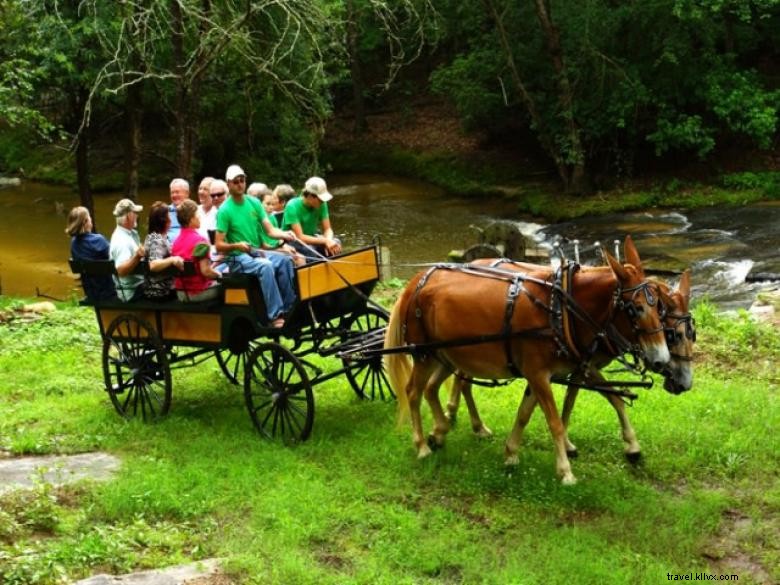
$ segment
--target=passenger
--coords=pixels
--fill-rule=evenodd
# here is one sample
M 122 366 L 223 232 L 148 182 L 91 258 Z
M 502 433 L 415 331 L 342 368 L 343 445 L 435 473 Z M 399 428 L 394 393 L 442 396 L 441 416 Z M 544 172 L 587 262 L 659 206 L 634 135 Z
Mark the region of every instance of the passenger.
M 218 282 L 221 278 L 221 274 L 212 268 L 211 263 L 209 242 L 199 233 L 200 217 L 197 212 L 198 208 L 192 200 L 185 200 L 179 206 L 177 210 L 178 219 L 182 229 L 179 236 L 173 244 L 172 252 L 186 261 L 194 261 L 196 274 L 192 276 L 184 276 L 176 277 L 174 282 L 177 298 L 181 301 L 204 301 L 218 298 L 220 290 Z
M 321 177 L 312 177 L 306 181 L 302 195 L 291 200 L 285 207 L 283 222 L 283 230 L 291 229 L 297 238 L 292 244 L 298 252 L 310 258 L 319 258 L 323 256 L 332 256 L 341 252 L 341 242 L 334 236 L 329 217 L 327 202 L 331 200 L 333 196 L 328 192 L 326 182 Z
M 220 179 L 214 179 L 210 186 L 210 192 L 214 206 L 218 211 L 227 198 L 228 192 L 228 187 L 226 182 Z M 212 244 L 212 251 L 211 249 L 212 260 L 216 263 L 220 263 L 224 260 L 224 256 L 216 250 L 214 243 L 214 239 L 216 232 L 216 223 L 213 234 L 209 233 L 208 239 Z M 225 264 L 220 264 L 217 268 L 218 271 L 223 272 L 229 268 Z
M 302 266 L 306 264 L 306 260 L 304 256 L 300 254 L 291 246 L 278 239 L 268 236 L 264 231 L 260 234 L 262 239 L 264 249 L 287 254 L 291 256 L 296 266 Z M 278 197 L 268 188 L 262 196 L 261 201 L 268 217 L 269 221 L 273 227 L 279 228 L 278 217 L 274 215 L 274 210 L 278 208 Z
M 198 188 L 198 196 L 200 204 L 197 206 L 200 223 L 199 231 L 203 237 L 208 238 L 211 231 L 211 239 L 216 229 L 216 217 L 218 208 L 215 206 L 210 190 L 211 183 L 214 181 L 214 177 L 206 177 L 202 179 Z
M 150 208 L 148 224 L 148 232 L 144 242 L 148 267 L 148 271 L 144 278 L 143 291 L 145 297 L 150 300 L 161 301 L 172 300 L 175 296 L 173 288 L 174 281 L 173 276 L 165 276 L 156 274 L 172 266 L 183 269 L 183 258 L 171 255 L 171 245 L 167 237 L 170 225 L 170 219 L 168 205 L 158 200 Z
M 279 328 L 284 326 L 284 316 L 292 307 L 295 300 L 295 294 L 292 287 L 293 277 L 293 262 L 289 256 L 272 252 L 263 252 L 260 248 L 261 240 L 259 232 L 263 230 L 270 236 L 285 240 L 292 240 L 294 236 L 289 232 L 284 232 L 272 226 L 261 203 L 253 196 L 245 194 L 246 177 L 244 171 L 237 165 L 230 165 L 225 173 L 231 197 L 219 208 L 215 241 L 218 252 L 229 254 L 228 262 L 232 272 L 252 274 L 258 278 L 265 303 L 269 322 L 272 327 Z
M 178 235 L 181 227 L 176 216 L 176 209 L 181 202 L 190 198 L 190 187 L 187 180 L 180 178 L 174 178 L 170 184 L 170 194 L 171 204 L 168 208 L 171 222 L 167 237 L 170 243 L 173 243 Z
M 65 232 L 72 237 L 70 250 L 71 256 L 74 260 L 109 260 L 109 251 L 110 245 L 107 239 L 100 234 L 92 232 L 93 226 L 92 220 L 87 208 L 80 206 L 72 209 L 69 213 Z M 111 276 L 93 276 L 81 274 L 81 282 L 86 296 L 91 302 L 116 299 L 116 290 Z
M 114 278 L 118 298 L 125 302 L 139 299 L 143 297 L 141 285 L 144 279 L 143 275 L 132 273 L 138 266 L 145 254 L 144 248 L 140 243 L 140 239 L 136 229 L 138 214 L 144 208 L 130 199 L 122 199 L 116 205 L 113 212 L 117 225 L 111 237 L 109 253 L 110 259 L 114 262 L 117 274 Z
M 224 180 L 216 179 L 211 182 L 210 191 L 214 207 L 218 210 L 225 201 L 228 194 L 228 187 Z
M 273 217 L 275 218 L 277 226 L 281 227 L 283 223 L 283 216 L 286 205 L 290 200 L 296 196 L 296 193 L 290 184 L 280 184 L 275 186 L 273 193 L 276 197 L 276 206 L 273 213 Z
M 255 182 L 248 186 L 246 190 L 246 193 L 255 197 L 261 200 L 265 194 L 271 192 L 270 188 L 264 183 L 259 182 Z

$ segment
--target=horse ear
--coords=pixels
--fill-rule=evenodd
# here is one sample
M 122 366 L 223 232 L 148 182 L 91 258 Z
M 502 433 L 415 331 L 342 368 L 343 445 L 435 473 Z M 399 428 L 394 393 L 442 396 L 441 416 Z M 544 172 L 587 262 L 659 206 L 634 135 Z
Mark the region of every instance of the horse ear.
M 602 250 L 607 262 L 611 268 L 616 277 L 622 282 L 626 282 L 629 278 L 628 274 L 624 267 L 606 250 Z
M 674 297 L 669 294 L 664 288 L 660 286 L 656 288 L 657 293 L 661 300 L 664 305 L 675 310 L 681 309 L 681 307 L 678 307 L 676 301 L 675 303 Z
M 624 255 L 627 263 L 634 265 L 640 273 L 642 277 L 644 277 L 644 273 L 638 251 L 637 250 L 630 235 L 627 234 L 624 245 Z
M 690 269 L 686 269 L 683 273 L 677 288 L 681 295 L 686 299 L 686 303 L 688 303 L 690 299 L 690 289 L 691 285 L 690 280 Z

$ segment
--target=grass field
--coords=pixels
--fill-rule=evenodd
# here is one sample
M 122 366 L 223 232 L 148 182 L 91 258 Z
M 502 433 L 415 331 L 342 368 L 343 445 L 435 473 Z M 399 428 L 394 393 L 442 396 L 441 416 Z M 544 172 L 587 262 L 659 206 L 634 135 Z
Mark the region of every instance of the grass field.
M 312 439 L 293 448 L 262 441 L 253 429 L 238 389 L 225 381 L 214 360 L 173 373 L 174 399 L 170 416 L 156 424 L 126 423 L 117 416 L 102 388 L 99 336 L 92 312 L 72 305 L 26 326 L 0 325 L 0 448 L 8 455 L 108 451 L 123 459 L 122 471 L 109 483 L 57 488 L 42 482 L 32 491 L 0 496 L 0 584 L 55 584 L 101 572 L 119 573 L 221 556 L 233 582 L 294 584 L 403 583 L 608 583 L 659 584 L 685 573 L 738 576 L 740 583 L 772 583 L 780 581 L 780 523 L 778 364 L 780 337 L 776 328 L 754 325 L 745 315 L 727 319 L 705 303 L 697 307 L 698 336 L 694 390 L 676 398 L 655 385 L 628 411 L 643 447 L 644 460 L 635 467 L 624 460 L 617 419 L 604 399 L 582 392 L 569 431 L 581 454 L 572 464 L 580 483 L 566 488 L 556 481 L 551 440 L 542 416 L 537 412 L 526 431 L 518 468 L 508 472 L 502 464 L 503 443 L 524 387 L 519 381 L 505 387 L 475 391 L 484 419 L 497 435 L 491 440 L 477 440 L 463 421 L 449 435 L 446 447 L 424 462 L 416 461 L 408 427 L 397 427 L 395 404 L 359 401 L 343 377 L 315 388 L 316 414 Z

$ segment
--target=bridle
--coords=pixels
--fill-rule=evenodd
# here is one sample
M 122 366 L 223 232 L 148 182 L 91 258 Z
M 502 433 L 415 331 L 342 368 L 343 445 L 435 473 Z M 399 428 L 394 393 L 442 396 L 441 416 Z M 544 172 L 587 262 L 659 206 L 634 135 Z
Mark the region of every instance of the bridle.
M 661 303 L 660 311 L 662 320 L 664 324 L 663 330 L 666 342 L 671 356 L 681 361 L 692 361 L 691 357 L 674 352 L 672 348 L 677 346 L 686 338 L 695 344 L 696 340 L 695 320 L 690 312 L 683 314 L 668 312 L 664 304 Z M 685 327 L 684 334 L 679 331 L 681 325 Z
M 656 329 L 646 329 L 640 326 L 640 321 L 641 315 L 644 311 L 644 306 L 635 302 L 638 295 L 642 294 L 644 295 L 647 306 L 652 307 L 659 305 L 659 320 L 662 319 L 661 310 L 661 303 L 658 303 L 656 296 L 651 289 L 653 285 L 648 280 L 644 280 L 639 284 L 633 287 L 623 288 L 619 282 L 615 292 L 614 303 L 615 308 L 622 311 L 628 316 L 632 329 L 638 336 L 645 335 L 652 335 L 665 330 L 661 323 Z M 625 300 L 624 295 L 631 293 L 630 300 Z

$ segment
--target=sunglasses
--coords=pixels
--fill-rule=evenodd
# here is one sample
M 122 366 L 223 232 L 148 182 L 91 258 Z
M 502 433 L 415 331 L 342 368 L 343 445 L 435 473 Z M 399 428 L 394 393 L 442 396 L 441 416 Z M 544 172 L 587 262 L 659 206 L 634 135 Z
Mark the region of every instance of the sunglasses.
M 224 192 L 214 193 L 212 193 L 211 196 L 214 197 L 222 197 L 226 196 L 226 192 L 222 191 Z

